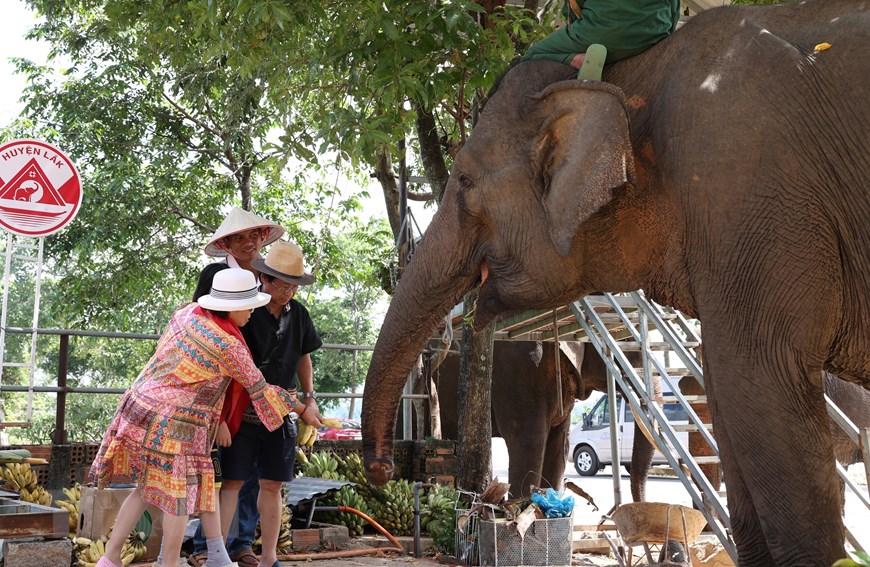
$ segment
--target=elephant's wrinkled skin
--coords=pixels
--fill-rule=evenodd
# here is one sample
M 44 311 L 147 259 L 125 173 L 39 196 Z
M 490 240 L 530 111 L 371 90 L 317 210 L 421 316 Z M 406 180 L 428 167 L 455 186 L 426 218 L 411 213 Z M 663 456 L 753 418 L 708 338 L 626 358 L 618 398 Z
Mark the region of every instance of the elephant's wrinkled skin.
M 393 421 L 407 371 L 438 320 L 470 289 L 478 286 L 477 326 L 509 310 L 554 308 L 594 291 L 619 292 L 642 288 L 650 298 L 701 319 L 704 330 L 703 355 L 707 392 L 728 483 L 728 505 L 741 565 L 829 565 L 846 555 L 830 429 L 822 398 L 822 370 L 870 387 L 870 161 L 868 85 L 870 74 L 870 15 L 866 1 L 811 0 L 772 6 L 731 6 L 703 12 L 665 40 L 641 54 L 606 68 L 604 84 L 579 83 L 570 67 L 535 61 L 522 63 L 509 72 L 483 110 L 480 121 L 455 160 L 444 199 L 395 293 L 378 340 L 365 385 L 362 415 L 364 454 L 369 478 L 384 483 L 391 474 Z M 831 49 L 813 53 L 820 42 L 830 43 Z

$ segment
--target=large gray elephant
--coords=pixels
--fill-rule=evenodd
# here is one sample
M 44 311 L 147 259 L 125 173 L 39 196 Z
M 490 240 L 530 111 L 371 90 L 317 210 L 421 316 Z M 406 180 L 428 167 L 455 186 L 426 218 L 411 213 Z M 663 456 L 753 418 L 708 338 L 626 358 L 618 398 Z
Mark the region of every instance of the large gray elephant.
M 823 403 L 822 370 L 870 387 L 870 160 L 868 82 L 870 75 L 870 13 L 865 2 L 850 0 L 810 0 L 774 6 L 731 6 L 703 12 L 657 46 L 605 69 L 605 83 L 576 82 L 572 68 L 549 62 L 524 62 L 510 70 L 482 111 L 480 121 L 455 160 L 444 199 L 398 288 L 385 319 L 367 377 L 362 409 L 363 451 L 370 480 L 385 483 L 392 474 L 393 422 L 406 373 L 437 321 L 470 289 L 479 288 L 474 325 L 485 325 L 497 315 L 517 309 L 552 309 L 595 291 L 619 292 L 642 288 L 650 298 L 701 319 L 704 329 L 703 356 L 707 391 L 728 485 L 728 505 L 741 565 L 829 565 L 846 554 L 829 424 Z M 824 41 L 831 49 L 814 51 Z

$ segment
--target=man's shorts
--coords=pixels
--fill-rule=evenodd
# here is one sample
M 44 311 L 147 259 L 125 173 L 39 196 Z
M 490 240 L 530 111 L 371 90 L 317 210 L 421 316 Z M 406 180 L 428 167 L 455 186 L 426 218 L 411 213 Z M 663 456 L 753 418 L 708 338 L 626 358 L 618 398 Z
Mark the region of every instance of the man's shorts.
M 261 425 L 255 425 L 243 422 L 229 447 L 221 448 L 221 468 L 223 480 L 247 480 L 252 474 L 254 469 L 259 469 L 259 479 L 273 480 L 285 482 L 294 479 L 296 436 L 296 423 L 285 419 L 284 425 L 271 433 Z

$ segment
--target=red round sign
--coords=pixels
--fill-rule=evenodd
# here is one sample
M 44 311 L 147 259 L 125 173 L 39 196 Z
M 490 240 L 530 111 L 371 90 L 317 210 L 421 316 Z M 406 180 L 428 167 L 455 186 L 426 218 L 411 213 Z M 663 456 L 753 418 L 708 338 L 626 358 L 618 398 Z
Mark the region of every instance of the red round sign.
M 39 237 L 52 234 L 60 230 L 75 218 L 81 204 L 82 194 L 80 178 L 71 160 L 58 149 L 44 142 L 33 140 L 14 140 L 0 146 L 0 226 L 13 233 L 24 236 Z

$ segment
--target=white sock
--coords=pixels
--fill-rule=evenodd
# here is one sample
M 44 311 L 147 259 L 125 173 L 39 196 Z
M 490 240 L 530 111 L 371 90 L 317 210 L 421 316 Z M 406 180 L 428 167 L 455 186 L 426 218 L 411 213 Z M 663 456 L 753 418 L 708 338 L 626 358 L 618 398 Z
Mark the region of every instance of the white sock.
M 222 537 L 214 537 L 216 538 L 207 539 L 206 541 L 208 548 L 208 558 L 205 564 L 206 567 L 226 567 L 232 563 L 228 554 Z

